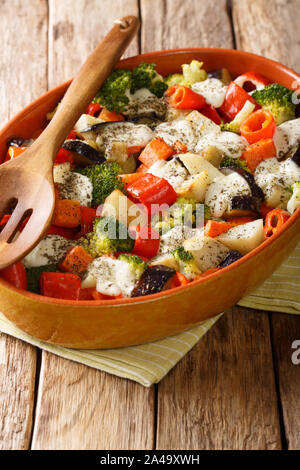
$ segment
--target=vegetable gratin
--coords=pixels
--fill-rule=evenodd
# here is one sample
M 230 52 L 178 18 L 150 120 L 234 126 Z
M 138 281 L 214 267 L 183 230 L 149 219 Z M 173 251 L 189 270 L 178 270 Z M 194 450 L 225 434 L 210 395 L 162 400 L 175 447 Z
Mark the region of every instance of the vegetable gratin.
M 202 62 L 195 61 L 182 65 L 182 72 L 163 77 L 157 73 L 153 64 L 142 63 L 132 70 L 118 69 L 113 71 L 68 136 L 56 157 L 53 174 L 56 190 L 56 205 L 52 224 L 47 234 L 23 260 L 1 271 L 0 276 L 19 288 L 49 297 L 74 300 L 103 300 L 144 296 L 185 285 L 233 263 L 255 248 L 278 231 L 300 205 L 300 120 L 298 116 L 297 99 L 293 91 L 249 70 L 233 80 L 227 68 L 205 72 Z M 35 139 L 25 140 L 16 137 L 9 140 L 6 161 L 19 156 Z M 11 216 L 7 213 L 0 222 L 1 231 Z M 46 117 L 51 121 L 54 111 Z M 19 230 L 26 226 L 26 218 Z

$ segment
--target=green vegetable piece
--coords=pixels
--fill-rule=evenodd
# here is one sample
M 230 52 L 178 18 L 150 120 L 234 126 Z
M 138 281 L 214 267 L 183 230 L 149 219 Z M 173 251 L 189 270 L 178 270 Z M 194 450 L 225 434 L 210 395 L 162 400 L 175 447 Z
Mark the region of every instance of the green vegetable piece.
M 273 115 L 275 121 L 277 125 L 288 120 L 295 119 L 295 114 L 296 106 L 292 101 L 293 91 L 282 85 L 275 83 L 273 83 L 260 90 L 255 90 L 251 96 L 265 109 L 269 110 Z
M 90 178 L 93 185 L 92 206 L 95 206 L 104 203 L 106 197 L 110 195 L 116 188 L 125 193 L 124 185 L 121 179 L 117 176 L 123 172 L 119 165 L 113 162 L 114 163 L 108 163 L 98 164 L 82 168 L 75 169 L 74 171 L 86 176 Z
M 200 271 L 198 267 L 194 258 L 193 254 L 185 250 L 183 246 L 180 246 L 175 250 L 171 253 L 174 257 L 177 262 L 178 262 L 180 270 L 187 278 L 191 280 L 194 279 L 197 274 L 200 274 Z
M 134 240 L 130 237 L 127 226 L 112 217 L 101 217 L 95 219 L 93 226 L 93 231 L 88 234 L 86 238 L 81 241 L 82 245 L 87 252 L 91 254 L 94 258 L 107 254 L 112 254 L 118 252 L 131 252 L 134 245 Z
M 136 280 L 138 280 L 146 269 L 148 268 L 148 264 L 139 257 L 140 256 L 124 253 L 126 254 L 121 254 L 118 258 L 118 260 L 121 260 L 126 262 L 131 265 L 134 269 L 135 270 Z
M 221 167 L 222 167 L 241 168 L 249 172 L 251 172 L 250 171 L 246 163 L 246 161 L 240 158 L 235 158 L 227 156 L 225 156 L 222 161 L 221 163 Z
M 60 271 L 57 264 L 49 264 L 51 265 L 47 265 L 38 267 L 34 267 L 27 269 L 26 267 L 27 281 L 27 290 L 34 293 L 39 294 L 40 294 L 40 278 L 42 273 L 45 272 L 60 272 Z
M 167 86 L 161 76 L 156 72 L 154 64 L 142 63 L 134 68 L 132 72 L 132 82 L 130 92 L 133 93 L 138 90 L 142 88 L 146 88 L 160 99 L 167 88 Z
M 232 121 L 233 122 L 227 123 L 222 123 L 220 126 L 221 131 L 227 131 L 232 132 L 238 134 L 240 134 L 240 123 Z

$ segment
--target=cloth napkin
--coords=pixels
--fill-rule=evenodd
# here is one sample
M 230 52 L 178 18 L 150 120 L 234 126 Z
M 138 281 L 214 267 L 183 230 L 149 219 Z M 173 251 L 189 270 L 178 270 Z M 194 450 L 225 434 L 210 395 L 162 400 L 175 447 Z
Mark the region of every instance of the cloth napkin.
M 189 330 L 177 335 L 158 341 L 141 345 L 117 349 L 95 350 L 75 350 L 53 345 L 31 337 L 17 328 L 0 313 L 0 331 L 13 336 L 40 348 L 60 356 L 121 377 L 133 380 L 147 387 L 159 382 L 205 334 L 219 318 L 222 314 L 208 320 Z M 242 299 L 237 305 L 258 309 L 283 312 L 293 314 L 300 314 L 300 285 L 299 281 L 300 269 L 300 243 L 297 248 L 275 273 L 250 295 Z

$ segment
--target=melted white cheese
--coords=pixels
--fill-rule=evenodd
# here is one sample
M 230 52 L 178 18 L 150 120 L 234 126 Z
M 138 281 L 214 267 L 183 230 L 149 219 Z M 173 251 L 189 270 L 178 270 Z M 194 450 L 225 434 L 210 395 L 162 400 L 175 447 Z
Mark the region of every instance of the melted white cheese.
M 221 80 L 214 78 L 207 78 L 206 80 L 199 82 L 194 83 L 191 87 L 193 91 L 197 93 L 202 95 L 205 99 L 207 103 L 215 107 L 216 108 L 220 107 L 223 103 L 225 98 L 227 88 Z
M 157 126 L 155 130 L 155 135 L 163 138 L 168 145 L 172 145 L 178 140 L 187 146 L 188 150 L 193 150 L 196 142 L 196 138 L 193 129 L 192 124 L 188 120 L 182 119 L 177 119 L 170 122 L 163 123 Z
M 285 155 L 295 150 L 299 143 L 300 139 L 300 118 L 298 118 L 293 120 L 287 121 L 277 126 L 275 133 L 273 138 L 277 153 L 277 157 L 281 158 Z
M 68 162 L 54 166 L 54 182 L 60 184 L 59 190 L 61 199 L 69 199 L 78 201 L 82 205 L 90 207 L 92 199 L 93 187 L 91 180 L 88 177 L 75 172 L 70 171 L 70 165 Z
M 188 175 L 188 170 L 175 158 L 171 159 L 173 160 L 168 161 L 160 160 L 154 163 L 150 168 L 148 172 L 154 175 L 165 179 L 175 188 L 179 188 Z
M 138 125 L 128 122 L 122 122 L 104 126 L 98 130 L 98 134 L 96 140 L 99 150 L 104 152 L 107 145 L 111 142 L 126 142 L 128 146 L 146 146 L 154 137 L 154 133 L 148 126 L 144 125 Z
M 66 252 L 70 247 L 75 246 L 76 242 L 68 240 L 58 235 L 49 235 L 42 239 L 39 243 L 23 260 L 25 267 L 28 268 L 44 266 L 51 264 L 57 264 L 66 253 Z
M 209 146 L 213 145 L 225 155 L 234 158 L 240 157 L 243 151 L 247 145 L 244 139 L 235 133 L 226 131 L 222 132 L 213 132 L 201 137 L 196 146 L 195 151 L 198 153 L 205 150 Z

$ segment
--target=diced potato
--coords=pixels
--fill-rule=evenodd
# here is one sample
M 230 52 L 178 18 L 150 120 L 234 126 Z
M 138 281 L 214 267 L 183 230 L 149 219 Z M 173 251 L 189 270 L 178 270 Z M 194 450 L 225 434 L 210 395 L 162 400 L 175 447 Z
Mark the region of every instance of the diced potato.
M 259 245 L 264 241 L 263 219 L 258 219 L 258 220 L 237 226 L 230 229 L 226 232 L 218 236 L 218 240 L 228 247 L 231 250 L 237 250 L 243 254 L 248 253 Z
M 206 236 L 201 237 L 195 237 L 188 239 L 183 242 L 183 245 L 185 249 L 193 254 L 195 260 L 197 265 L 201 271 L 205 271 L 209 269 L 217 267 L 222 262 L 226 255 L 230 250 L 224 245 L 219 241 L 213 238 Z
M 206 169 L 199 174 L 192 175 L 190 178 L 183 182 L 180 188 L 175 191 L 181 196 L 194 198 L 200 202 L 204 202 L 206 192 L 208 187 L 211 182 L 209 178 Z
M 193 153 L 187 153 L 183 154 L 180 154 L 179 157 L 191 175 L 200 173 L 205 170 L 207 173 L 210 180 L 212 181 L 217 178 L 225 177 L 220 171 L 201 155 Z
M 201 156 L 215 167 L 219 169 L 223 156 L 223 155 L 222 151 L 215 146 L 214 145 L 210 145 L 204 150 L 200 153 Z
M 203 135 L 207 134 L 211 132 L 221 132 L 220 127 L 211 120 L 199 112 L 195 110 L 188 114 L 185 119 L 192 123 L 195 128 L 197 132 L 197 134 Z
M 107 161 L 111 162 L 115 162 L 123 164 L 128 158 L 128 146 L 126 142 L 125 142 L 111 141 L 113 142 L 109 142 L 105 150 L 105 157 Z
M 136 170 L 137 165 L 136 160 L 132 154 L 131 156 L 129 156 L 125 162 L 118 162 L 119 166 L 121 167 L 124 174 L 134 173 Z
M 157 256 L 151 260 L 151 265 L 164 265 L 176 270 L 177 272 L 179 269 L 179 265 L 173 255 L 169 254 L 165 254 L 163 255 Z
M 148 218 L 146 213 L 142 211 L 142 209 L 135 204 L 125 195 L 120 191 L 116 189 L 106 198 L 103 207 L 102 212 L 102 216 L 110 216 L 114 217 L 122 223 L 128 226 L 134 221 L 136 225 L 147 225 L 148 221 Z

